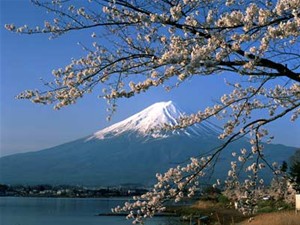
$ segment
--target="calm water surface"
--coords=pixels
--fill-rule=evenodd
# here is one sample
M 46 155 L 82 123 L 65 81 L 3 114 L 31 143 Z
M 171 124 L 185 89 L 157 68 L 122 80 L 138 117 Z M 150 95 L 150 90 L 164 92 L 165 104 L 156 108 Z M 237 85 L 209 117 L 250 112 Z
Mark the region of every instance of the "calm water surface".
M 33 198 L 11 197 L 0 197 L 0 225 L 126 225 L 133 224 L 123 217 L 115 216 L 96 216 L 96 214 L 100 213 L 110 212 L 110 209 L 118 205 L 122 205 L 126 200 L 117 198 L 90 199 L 62 198 Z M 160 217 L 147 221 L 145 225 L 169 225 L 178 224 L 175 218 L 166 218 Z

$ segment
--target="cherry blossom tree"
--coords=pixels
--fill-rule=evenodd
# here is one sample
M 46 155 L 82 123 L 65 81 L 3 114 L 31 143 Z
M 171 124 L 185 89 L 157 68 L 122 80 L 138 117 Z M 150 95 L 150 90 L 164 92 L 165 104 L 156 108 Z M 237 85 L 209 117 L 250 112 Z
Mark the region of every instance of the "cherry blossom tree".
M 13 24 L 7 24 L 5 29 L 22 34 L 36 34 L 43 33 L 50 34 L 51 38 L 56 38 L 66 33 L 84 30 L 89 31 L 94 42 L 92 47 L 84 47 L 88 54 L 73 61 L 64 68 L 53 70 L 54 81 L 46 83 L 43 90 L 26 90 L 17 97 L 21 99 L 30 99 L 33 103 L 52 104 L 56 110 L 73 103 L 100 85 L 103 90 L 103 96 L 111 105 L 111 112 L 115 111 L 115 101 L 120 98 L 128 98 L 154 87 L 163 86 L 169 89 L 197 76 L 212 76 L 230 73 L 242 82 L 224 82 L 232 88 L 232 92 L 221 96 L 219 102 L 196 113 L 178 119 L 179 124 L 171 127 L 166 124 L 164 129 L 181 129 L 214 117 L 224 121 L 223 132 L 219 138 L 224 140 L 223 144 L 204 156 L 192 158 L 188 165 L 172 168 L 164 174 L 157 174 L 158 182 L 149 193 L 137 198 L 135 203 L 128 203 L 123 207 L 116 208 L 115 211 L 129 211 L 129 218 L 133 218 L 135 223 L 141 223 L 143 218 L 151 217 L 157 212 L 164 210 L 164 202 L 170 199 L 177 201 L 186 196 L 192 196 L 207 168 L 215 163 L 221 152 L 231 143 L 245 136 L 249 137 L 252 149 L 242 149 L 233 155 L 234 159 L 231 163 L 228 180 L 225 182 L 228 188 L 241 188 L 250 206 L 256 187 L 264 182 L 258 178 L 259 170 L 269 167 L 275 175 L 280 173 L 280 167 L 265 160 L 263 153 L 263 142 L 270 142 L 272 138 L 265 126 L 280 118 L 288 116 L 294 122 L 300 114 L 300 51 L 299 39 L 300 29 L 300 0 L 260 0 L 256 1 L 244 0 L 93 0 L 83 1 L 61 0 L 32 0 L 32 4 L 45 9 L 53 15 L 53 21 L 45 21 L 43 26 L 33 28 L 26 26 L 17 27 Z M 238 169 L 242 167 L 249 173 L 248 178 L 242 183 L 238 178 Z M 255 159 L 250 165 L 245 162 L 250 158 Z M 248 208 L 244 206 L 244 212 L 249 212 Z

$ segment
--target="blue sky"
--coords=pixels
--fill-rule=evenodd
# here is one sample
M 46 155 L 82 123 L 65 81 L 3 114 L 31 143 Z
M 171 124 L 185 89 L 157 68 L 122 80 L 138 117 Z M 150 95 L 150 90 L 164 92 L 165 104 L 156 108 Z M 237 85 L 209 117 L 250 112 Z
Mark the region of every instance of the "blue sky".
M 155 89 L 130 99 L 118 101 L 118 110 L 111 122 L 106 122 L 106 101 L 97 98 L 97 93 L 91 94 L 82 99 L 76 104 L 58 111 L 53 110 L 51 106 L 35 105 L 28 101 L 16 100 L 14 97 L 23 90 L 42 87 L 42 83 L 39 78 L 42 77 L 46 80 L 52 80 L 51 71 L 69 63 L 71 59 L 85 54 L 77 44 L 78 41 L 89 44 L 91 32 L 71 33 L 50 41 L 48 35 L 21 35 L 10 33 L 3 28 L 6 23 L 14 23 L 18 25 L 42 25 L 44 20 L 49 16 L 43 10 L 32 6 L 28 0 L 1 0 L 1 93 L 1 156 L 22 152 L 39 150 L 74 140 L 88 135 L 115 122 L 125 118 L 156 102 L 172 100 L 189 112 L 194 112 L 198 109 L 202 109 L 207 105 L 213 105 L 211 101 L 229 90 L 223 84 L 224 76 L 200 77 L 187 82 L 169 93 L 160 88 Z M 275 135 L 275 143 L 281 143 L 293 146 L 300 146 L 300 123 L 291 123 L 286 119 L 282 119 L 270 127 L 271 132 Z

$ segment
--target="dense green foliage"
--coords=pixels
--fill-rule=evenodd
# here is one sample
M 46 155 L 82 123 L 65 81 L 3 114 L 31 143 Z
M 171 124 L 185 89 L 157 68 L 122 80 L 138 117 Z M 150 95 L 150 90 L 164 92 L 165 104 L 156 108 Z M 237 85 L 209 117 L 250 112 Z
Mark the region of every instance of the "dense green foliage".
M 296 192 L 300 192 L 300 149 L 295 152 L 295 153 L 291 158 L 290 175 L 295 183 L 295 189 L 298 191 Z

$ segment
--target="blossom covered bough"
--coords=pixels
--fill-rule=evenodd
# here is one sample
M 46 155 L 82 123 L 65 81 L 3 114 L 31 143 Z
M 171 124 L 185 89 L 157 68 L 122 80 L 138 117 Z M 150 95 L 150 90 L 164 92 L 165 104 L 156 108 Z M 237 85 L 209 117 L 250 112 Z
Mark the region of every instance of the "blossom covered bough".
M 194 114 L 179 118 L 179 124 L 171 127 L 166 124 L 165 129 L 181 129 L 214 117 L 224 121 L 223 132 L 218 138 L 225 140 L 222 145 L 209 151 L 205 156 L 192 158 L 188 165 L 170 169 L 166 174 L 157 174 L 158 182 L 148 194 L 136 198 L 136 202 L 115 209 L 116 212 L 129 211 L 128 218 L 133 218 L 135 223 L 141 223 L 145 217 L 151 217 L 157 212 L 164 210 L 164 202 L 171 199 L 178 201 L 185 196 L 191 197 L 208 169 L 216 165 L 220 153 L 231 143 L 243 137 L 248 137 L 251 145 L 251 149 L 242 149 L 233 154 L 234 159 L 225 184 L 229 190 L 242 190 L 243 194 L 236 195 L 236 197 L 243 196 L 246 200 L 241 208 L 244 213 L 253 213 L 257 187 L 265 182 L 259 178 L 259 171 L 268 168 L 275 174 L 280 174 L 280 168 L 265 160 L 263 152 L 263 143 L 273 140 L 265 126 L 280 118 L 289 116 L 292 121 L 296 121 L 300 113 L 300 47 L 299 43 L 300 25 L 300 0 L 263 0 L 259 1 L 239 0 L 106 0 L 71 1 L 55 0 L 49 1 L 31 0 L 34 5 L 44 8 L 53 15 L 53 21 L 44 21 L 43 26 L 32 28 L 26 25 L 19 27 L 13 24 L 5 25 L 6 29 L 16 33 L 27 34 L 48 33 L 54 39 L 65 33 L 86 30 L 94 41 L 92 48 L 83 46 L 87 52 L 86 56 L 74 60 L 64 68 L 53 70 L 54 82 L 47 82 L 44 90 L 26 90 L 17 97 L 21 99 L 29 99 L 35 103 L 53 104 L 56 109 L 72 104 L 99 85 L 103 88 L 103 96 L 110 104 L 112 114 L 116 108 L 115 100 L 119 98 L 128 98 L 145 91 L 152 87 L 162 86 L 168 89 L 196 76 L 212 76 L 226 72 L 242 82 L 226 82 L 232 89 L 231 93 L 222 95 L 218 103 Z M 248 178 L 242 182 L 238 177 L 240 171 L 246 171 Z

